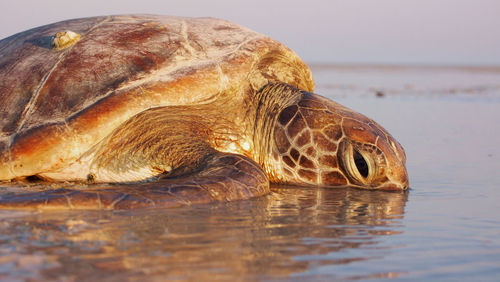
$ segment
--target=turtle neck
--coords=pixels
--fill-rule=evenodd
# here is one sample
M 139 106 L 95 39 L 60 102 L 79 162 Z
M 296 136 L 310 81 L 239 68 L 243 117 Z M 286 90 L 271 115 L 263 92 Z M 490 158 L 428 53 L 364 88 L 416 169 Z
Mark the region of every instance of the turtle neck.
M 249 115 L 254 117 L 253 128 L 254 160 L 262 166 L 266 172 L 270 173 L 272 169 L 270 165 L 272 162 L 272 147 L 274 143 L 274 133 L 276 122 L 281 111 L 287 107 L 299 101 L 303 95 L 302 91 L 286 83 L 268 83 L 257 92 L 254 97 L 254 115 Z

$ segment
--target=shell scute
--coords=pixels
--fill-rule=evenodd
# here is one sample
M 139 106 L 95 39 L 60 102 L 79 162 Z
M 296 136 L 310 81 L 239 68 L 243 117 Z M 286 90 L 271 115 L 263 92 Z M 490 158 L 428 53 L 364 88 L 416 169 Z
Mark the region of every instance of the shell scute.
M 102 20 L 102 18 L 89 18 L 87 19 L 80 19 L 62 22 L 50 25 L 43 26 L 0 40 L 0 102 L 0 116 L 0 135 L 10 135 L 17 131 L 22 124 L 22 121 L 25 116 L 29 115 L 30 103 L 36 99 L 37 92 L 42 85 L 47 75 L 60 59 L 61 53 L 52 49 L 52 41 L 53 35 L 62 30 L 70 29 L 83 35 Z

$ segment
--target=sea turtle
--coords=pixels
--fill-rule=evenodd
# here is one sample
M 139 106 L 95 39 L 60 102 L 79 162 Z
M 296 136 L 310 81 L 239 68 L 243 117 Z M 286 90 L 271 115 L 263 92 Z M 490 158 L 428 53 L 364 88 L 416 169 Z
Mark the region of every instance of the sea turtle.
M 269 193 L 269 183 L 330 187 L 352 186 L 370 189 L 405 190 L 409 185 L 405 166 L 406 156 L 400 144 L 373 120 L 313 93 L 314 82 L 309 68 L 295 53 L 275 40 L 230 22 L 212 18 L 188 18 L 146 15 L 122 15 L 69 20 L 32 29 L 0 40 L 0 179 L 5 187 L 35 179 L 53 182 L 67 182 L 56 189 L 3 195 L 0 202 L 1 207 L 48 208 L 129 208 L 148 206 L 163 207 L 179 204 L 244 199 Z M 126 183 L 120 186 L 103 183 Z

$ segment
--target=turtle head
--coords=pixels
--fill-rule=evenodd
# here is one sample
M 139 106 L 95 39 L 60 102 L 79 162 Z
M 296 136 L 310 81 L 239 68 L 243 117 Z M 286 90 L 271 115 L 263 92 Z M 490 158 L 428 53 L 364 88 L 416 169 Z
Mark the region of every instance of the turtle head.
M 302 91 L 302 97 L 295 103 L 283 109 L 277 118 L 274 134 L 273 156 L 281 170 L 281 182 L 292 184 L 310 184 L 324 186 L 352 186 L 370 189 L 399 190 L 406 190 L 409 185 L 405 164 L 406 156 L 402 146 L 384 129 L 374 121 L 341 105 L 313 93 Z

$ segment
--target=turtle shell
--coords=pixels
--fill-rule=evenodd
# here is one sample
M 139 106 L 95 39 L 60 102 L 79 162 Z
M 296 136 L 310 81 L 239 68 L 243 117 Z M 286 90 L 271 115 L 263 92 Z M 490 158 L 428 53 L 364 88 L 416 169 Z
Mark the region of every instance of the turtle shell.
M 230 95 L 236 99 L 245 99 L 271 80 L 284 82 L 308 91 L 314 90 L 311 72 L 295 53 L 275 40 L 235 24 L 223 20 L 211 18 L 187 18 L 145 15 L 130 15 L 87 18 L 65 21 L 36 28 L 12 36 L 0 41 L 0 130 L 0 179 L 11 179 L 61 167 L 73 161 L 131 117 L 150 108 L 174 105 L 186 105 L 203 104 Z M 63 31 L 71 31 L 81 35 L 77 42 L 65 48 L 54 48 L 54 34 Z

